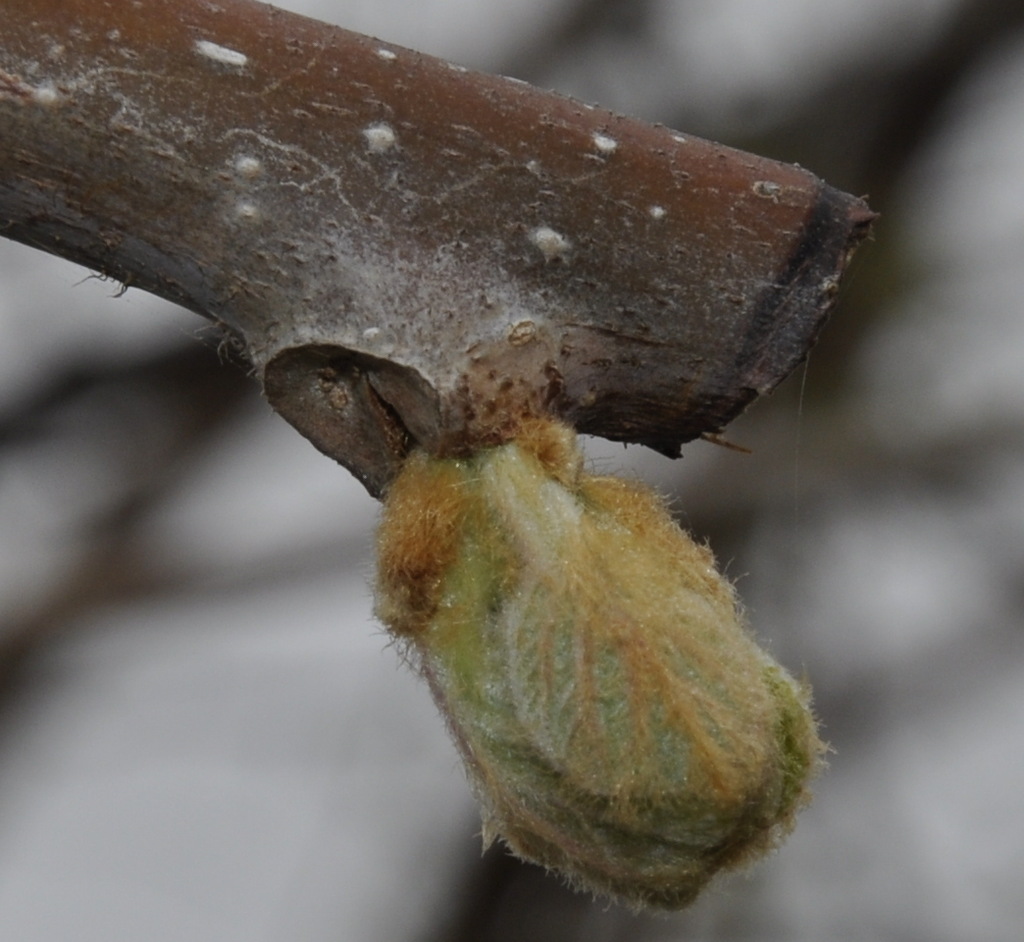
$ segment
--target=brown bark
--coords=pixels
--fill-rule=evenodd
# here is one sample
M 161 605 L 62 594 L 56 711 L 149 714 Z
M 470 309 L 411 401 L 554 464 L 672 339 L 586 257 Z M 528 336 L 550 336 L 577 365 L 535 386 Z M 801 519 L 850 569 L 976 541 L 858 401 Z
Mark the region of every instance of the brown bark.
M 631 120 L 505 79 L 468 72 L 448 63 L 246 0 L 136 0 L 0 0 L 0 231 L 172 300 L 223 324 L 240 338 L 273 406 L 322 450 L 350 468 L 374 495 L 381 493 L 414 443 L 447 455 L 507 437 L 524 414 L 552 413 L 591 433 L 678 453 L 679 443 L 720 430 L 756 396 L 773 388 L 803 358 L 829 312 L 845 262 L 873 219 L 864 203 L 824 185 L 808 172 Z

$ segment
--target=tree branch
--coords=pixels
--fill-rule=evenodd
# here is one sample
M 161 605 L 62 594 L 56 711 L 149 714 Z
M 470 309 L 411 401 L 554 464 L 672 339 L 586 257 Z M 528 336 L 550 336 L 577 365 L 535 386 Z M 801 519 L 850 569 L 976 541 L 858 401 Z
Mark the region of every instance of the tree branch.
M 246 0 L 148 0 L 125 5 L 78 0 L 0 0 L 0 231 L 182 304 L 238 336 L 273 406 L 322 450 L 350 468 L 373 494 L 381 493 L 414 443 L 440 454 L 458 454 L 508 437 L 524 415 L 551 413 L 587 432 L 678 453 L 680 443 L 722 428 L 756 396 L 773 388 L 805 355 L 830 308 L 849 253 L 866 232 L 873 215 L 862 202 L 827 187 L 807 172 L 654 127 Z

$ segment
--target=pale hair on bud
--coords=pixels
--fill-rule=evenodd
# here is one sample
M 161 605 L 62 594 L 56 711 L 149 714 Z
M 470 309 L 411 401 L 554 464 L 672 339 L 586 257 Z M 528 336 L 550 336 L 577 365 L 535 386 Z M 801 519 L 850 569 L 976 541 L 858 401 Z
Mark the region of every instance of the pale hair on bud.
M 744 864 L 773 848 L 789 832 L 823 754 L 807 691 L 757 645 L 748 630 L 731 585 L 717 570 L 710 550 L 697 544 L 674 522 L 661 499 L 643 485 L 586 472 L 574 432 L 562 424 L 541 419 L 525 421 L 514 440 L 466 458 L 438 459 L 416 452 L 388 490 L 379 535 L 377 612 L 424 675 L 456 741 L 482 813 L 485 843 L 499 837 L 517 855 L 563 873 L 574 885 L 638 907 L 678 908 L 689 904 L 717 872 Z

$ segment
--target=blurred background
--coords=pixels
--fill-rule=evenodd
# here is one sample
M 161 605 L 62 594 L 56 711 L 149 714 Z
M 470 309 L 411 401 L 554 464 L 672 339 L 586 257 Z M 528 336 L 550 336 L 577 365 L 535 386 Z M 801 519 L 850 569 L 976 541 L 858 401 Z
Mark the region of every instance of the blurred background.
M 836 186 L 868 197 L 883 219 L 854 262 L 837 312 L 806 367 L 728 430 L 751 456 L 696 442 L 675 463 L 638 448 L 589 443 L 595 466 L 641 476 L 674 496 L 684 523 L 710 543 L 743 595 L 757 633 L 786 665 L 810 678 L 833 755 L 810 808 L 781 852 L 750 872 L 720 880 L 694 908 L 673 917 L 638 916 L 566 891 L 559 881 L 493 850 L 481 858 L 478 819 L 452 747 L 423 685 L 402 664 L 371 615 L 372 533 L 378 508 L 357 483 L 273 414 L 198 317 L 0 239 L 0 938 L 20 942 L 204 942 L 592 942 L 696 940 L 971 942 L 1019 939 L 1024 917 L 1024 131 L 1024 4 L 1014 0 L 298 0 L 278 4 L 484 70 L 502 72 L 706 137 L 807 166 Z

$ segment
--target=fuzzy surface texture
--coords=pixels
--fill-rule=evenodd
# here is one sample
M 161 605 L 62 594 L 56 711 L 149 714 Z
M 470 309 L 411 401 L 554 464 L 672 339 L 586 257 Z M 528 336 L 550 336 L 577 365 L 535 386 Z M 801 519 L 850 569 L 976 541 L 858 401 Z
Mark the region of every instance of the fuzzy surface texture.
M 379 534 L 377 612 L 428 682 L 456 742 L 481 809 L 486 843 L 500 837 L 515 854 L 564 874 L 574 885 L 637 907 L 678 908 L 689 904 L 717 872 L 750 862 L 776 846 L 791 828 L 823 753 L 806 690 L 756 644 L 746 626 L 731 584 L 718 573 L 711 553 L 678 528 L 662 500 L 641 484 L 585 472 L 575 434 L 557 422 L 526 422 L 515 440 L 467 458 L 439 459 L 415 453 L 388 491 Z

